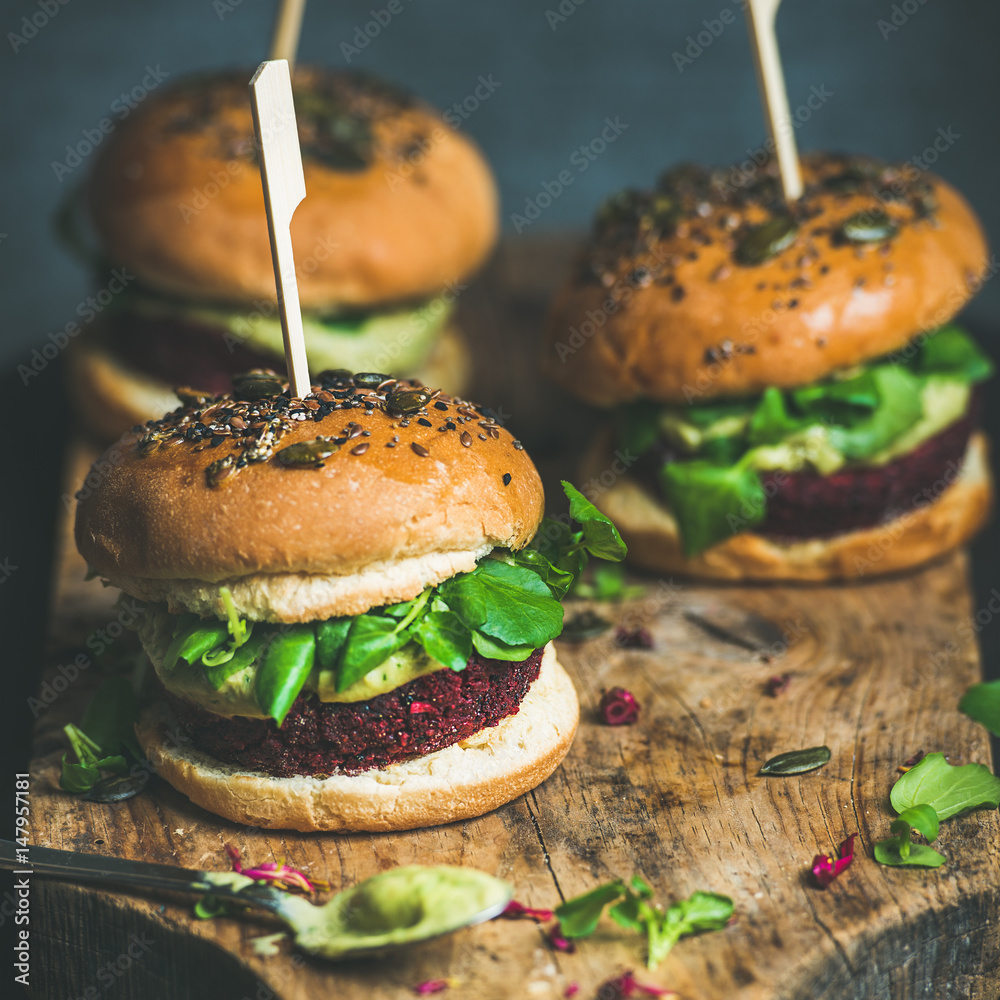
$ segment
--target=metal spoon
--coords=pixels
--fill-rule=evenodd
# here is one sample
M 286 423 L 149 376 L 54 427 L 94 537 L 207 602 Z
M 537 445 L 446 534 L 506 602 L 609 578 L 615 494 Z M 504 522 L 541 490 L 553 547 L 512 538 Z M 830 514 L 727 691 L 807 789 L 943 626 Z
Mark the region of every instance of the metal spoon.
M 341 892 L 321 906 L 235 873 L 194 871 L 168 866 L 29 845 L 27 861 L 16 843 L 0 839 L 0 869 L 26 869 L 37 875 L 48 875 L 65 881 L 110 883 L 134 888 L 209 894 L 271 911 L 288 926 L 301 950 L 335 960 L 370 954 L 432 938 L 499 916 L 512 898 L 511 886 L 481 871 L 457 866 L 405 866 L 387 870 Z

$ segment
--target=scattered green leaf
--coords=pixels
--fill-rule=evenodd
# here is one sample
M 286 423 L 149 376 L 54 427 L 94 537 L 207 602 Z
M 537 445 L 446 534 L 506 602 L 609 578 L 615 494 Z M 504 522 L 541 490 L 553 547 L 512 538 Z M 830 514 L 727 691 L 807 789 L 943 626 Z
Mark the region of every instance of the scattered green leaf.
M 984 765 L 975 763 L 956 766 L 949 765 L 941 752 L 927 755 L 896 782 L 891 791 L 890 798 L 893 807 L 899 814 L 918 805 L 929 805 L 941 821 L 968 810 L 984 807 L 997 808 L 1000 803 L 1000 780 Z

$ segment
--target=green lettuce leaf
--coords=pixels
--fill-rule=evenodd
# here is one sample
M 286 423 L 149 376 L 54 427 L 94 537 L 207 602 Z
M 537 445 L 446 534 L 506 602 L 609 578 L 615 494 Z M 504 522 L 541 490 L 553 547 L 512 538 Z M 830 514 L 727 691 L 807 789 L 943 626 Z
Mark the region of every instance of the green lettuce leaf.
M 891 804 L 899 814 L 922 804 L 930 806 L 941 821 L 968 810 L 984 807 L 997 808 L 1000 803 L 1000 780 L 984 765 L 976 763 L 955 766 L 949 765 L 941 752 L 927 755 L 896 782 L 890 793 Z
M 939 329 L 925 339 L 921 345 L 913 367 L 922 374 L 943 374 L 961 378 L 974 383 L 988 379 L 994 372 L 994 363 L 965 332 L 956 326 L 948 325 Z
M 755 470 L 740 464 L 726 467 L 699 460 L 665 464 L 660 473 L 663 491 L 678 522 L 685 555 L 692 556 L 729 537 L 762 521 L 766 513 L 766 497 L 759 476 Z

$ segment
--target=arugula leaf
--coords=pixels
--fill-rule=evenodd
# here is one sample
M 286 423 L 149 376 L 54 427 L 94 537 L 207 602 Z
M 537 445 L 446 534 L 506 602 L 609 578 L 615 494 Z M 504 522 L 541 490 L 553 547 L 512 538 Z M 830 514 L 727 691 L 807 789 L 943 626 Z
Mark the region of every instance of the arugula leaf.
M 351 617 L 340 617 L 316 623 L 315 627 L 316 641 L 316 660 L 321 669 L 332 670 L 338 662 L 340 652 L 345 642 L 353 620 Z
M 268 646 L 254 680 L 254 697 L 261 710 L 274 719 L 280 727 L 313 667 L 315 652 L 315 637 L 311 625 L 294 625 L 286 632 L 275 637 Z
M 678 522 L 685 555 L 695 555 L 720 541 L 761 522 L 766 514 L 766 499 L 763 487 L 756 471 L 741 464 L 726 467 L 699 460 L 665 464 L 660 473 L 661 483 L 667 500 Z
M 860 411 L 873 411 L 880 403 L 878 383 L 870 368 L 852 377 L 837 379 L 793 390 L 790 394 L 796 406 L 805 413 L 819 416 L 828 420 L 839 419 L 849 424 L 858 418 Z
M 1000 736 L 1000 681 L 991 681 L 971 686 L 965 693 L 959 704 L 959 710 L 975 721 L 979 723 L 996 736 Z
M 589 936 L 596 928 L 605 907 L 619 899 L 627 891 L 624 882 L 619 878 L 566 901 L 554 910 L 562 932 L 568 938 L 577 938 Z
M 429 656 L 455 671 L 463 670 L 471 657 L 473 637 L 471 632 L 454 612 L 444 610 L 438 611 L 431 610 L 414 626 L 412 636 L 421 645 Z
M 627 553 L 627 548 L 613 522 L 568 481 L 562 480 L 561 484 L 570 504 L 570 515 L 583 528 L 583 544 L 590 555 L 612 561 L 620 561 Z
M 932 753 L 925 757 L 898 780 L 890 791 L 890 802 L 898 814 L 919 805 L 929 805 L 942 821 L 967 810 L 983 807 L 997 808 L 1000 803 L 1000 781 L 983 764 L 949 765 L 941 753 Z
M 918 372 L 929 374 L 944 374 L 961 378 L 973 383 L 988 379 L 994 372 L 994 363 L 969 336 L 957 326 L 949 324 L 937 330 L 923 341 L 914 366 Z

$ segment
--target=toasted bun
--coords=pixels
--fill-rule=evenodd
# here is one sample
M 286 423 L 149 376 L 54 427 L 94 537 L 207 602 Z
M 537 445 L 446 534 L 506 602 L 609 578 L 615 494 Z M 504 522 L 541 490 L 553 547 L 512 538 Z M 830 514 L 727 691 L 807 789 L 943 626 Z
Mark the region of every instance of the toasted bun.
M 354 776 L 275 778 L 262 773 L 246 772 L 204 754 L 177 738 L 176 722 L 162 702 L 145 712 L 136 729 L 140 744 L 157 773 L 196 804 L 231 821 L 268 829 L 292 829 L 300 831 L 395 831 L 431 826 L 480 816 L 520 796 L 545 780 L 566 756 L 579 720 L 579 704 L 572 682 L 557 659 L 551 642 L 543 657 L 540 675 L 530 688 L 517 714 L 459 743 L 429 755 Z
M 401 92 L 362 74 L 299 68 L 293 80 L 307 194 L 291 221 L 300 299 L 304 308 L 364 307 L 389 300 L 425 297 L 475 270 L 494 243 L 497 230 L 497 195 L 489 167 L 472 143 L 448 126 L 436 112 Z M 115 130 L 102 149 L 91 180 L 90 198 L 93 220 L 112 260 L 129 268 L 149 287 L 188 298 L 237 302 L 275 299 L 275 286 L 248 92 L 249 70 L 192 78 L 156 92 Z
M 629 548 L 629 558 L 634 564 L 663 573 L 724 580 L 825 581 L 848 580 L 879 576 L 915 567 L 966 543 L 986 523 L 994 496 L 988 464 L 988 443 L 984 434 L 976 433 L 970 441 L 961 473 L 933 502 L 916 507 L 884 524 L 827 538 L 784 543 L 749 532 L 740 533 L 692 558 L 682 553 L 676 520 L 668 509 L 643 484 L 628 476 L 623 477 L 594 502 L 616 523 Z M 609 467 L 606 446 L 602 441 L 586 459 L 584 477 Z
M 594 236 L 578 262 L 572 280 L 559 292 L 549 316 L 545 367 L 550 377 L 593 404 L 610 406 L 642 398 L 665 403 L 690 403 L 728 395 L 756 395 L 769 386 L 785 388 L 811 383 L 835 371 L 899 349 L 918 333 L 946 323 L 979 288 L 988 262 L 985 239 L 975 216 L 956 190 L 929 173 L 912 180 L 913 166 L 895 167 L 855 158 L 815 155 L 803 159 L 805 193 L 794 209 L 799 228 L 792 244 L 760 264 L 741 263 L 747 231 L 785 212 L 773 170 L 748 187 L 733 187 L 734 171 L 713 174 L 691 167 L 668 174 L 656 192 L 624 195 L 604 208 Z M 862 243 L 846 240 L 840 227 L 855 215 L 883 210 L 898 230 L 894 238 Z
M 85 337 L 74 342 L 67 352 L 67 381 L 73 402 L 89 431 L 102 441 L 114 440 L 137 425 L 158 419 L 179 405 L 173 386 L 131 368 L 117 359 L 96 337 Z M 415 371 L 403 371 L 401 375 L 414 378 L 426 385 L 441 386 L 451 393 L 460 394 L 465 391 L 470 377 L 471 361 L 465 338 L 453 321 L 443 329 L 431 353 Z
M 367 607 L 412 598 L 426 586 L 445 578 L 493 546 L 520 548 L 532 538 L 543 516 L 544 496 L 537 471 L 518 441 L 474 405 L 428 389 L 417 394 L 414 383 L 398 382 L 378 388 L 357 387 L 349 375 L 332 374 L 303 401 L 273 394 L 251 403 L 224 396 L 185 407 L 114 444 L 94 466 L 96 486 L 81 492 L 76 517 L 76 542 L 87 563 L 131 594 L 142 589 L 142 581 L 244 582 L 249 601 L 267 578 L 280 586 L 289 573 L 339 578 L 340 586 L 322 589 L 322 616 L 359 613 Z M 288 466 L 286 449 L 321 438 L 332 451 L 320 465 Z M 371 582 L 376 571 L 397 584 L 404 575 L 409 584 L 380 595 Z M 388 572 L 406 566 L 419 568 L 408 574 Z M 301 617 L 318 617 L 302 604 Z

